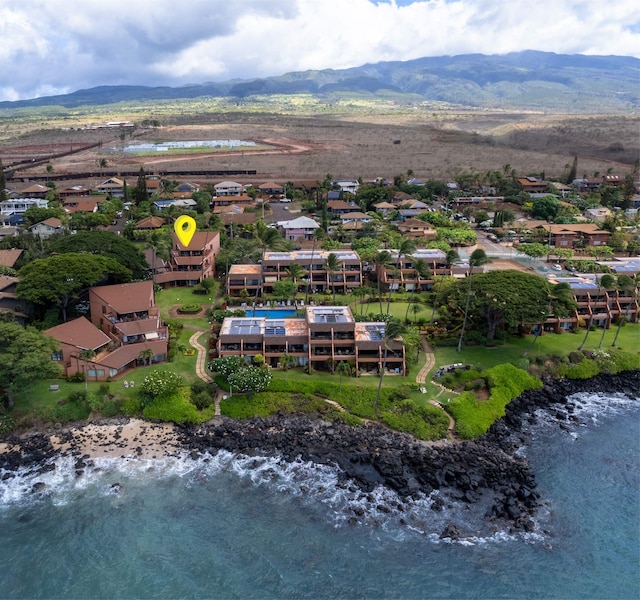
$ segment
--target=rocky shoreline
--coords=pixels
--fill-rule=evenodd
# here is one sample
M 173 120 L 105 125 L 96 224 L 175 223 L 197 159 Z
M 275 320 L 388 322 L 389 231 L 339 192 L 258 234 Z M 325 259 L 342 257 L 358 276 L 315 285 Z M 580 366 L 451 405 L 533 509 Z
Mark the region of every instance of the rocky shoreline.
M 435 490 L 442 492 L 431 505 L 432 510 L 442 510 L 445 497 L 471 505 L 483 501 L 488 508 L 485 516 L 488 521 L 506 522 L 512 531 L 531 531 L 535 527 L 533 521 L 542 500 L 536 489 L 535 476 L 526 459 L 515 451 L 526 442 L 526 430 L 533 420 L 537 409 L 551 409 L 561 422 L 571 422 L 572 406 L 566 398 L 576 393 L 603 392 L 637 397 L 640 387 L 640 370 L 613 375 L 602 374 L 588 380 L 555 380 L 547 382 L 542 389 L 527 392 L 512 401 L 507 408 L 505 417 L 496 422 L 486 434 L 477 440 L 465 442 L 422 442 L 374 423 L 354 428 L 341 423 L 331 423 L 307 416 L 276 416 L 239 421 L 223 418 L 205 425 L 176 427 L 153 439 L 154 448 L 167 455 L 175 455 L 186 451 L 195 459 L 224 450 L 250 455 L 278 455 L 289 461 L 300 459 L 317 463 L 338 465 L 343 485 L 357 486 L 366 496 L 379 484 L 394 491 L 402 502 L 428 495 Z M 12 477 L 17 469 L 25 467 L 37 472 L 55 469 L 53 457 L 70 452 L 76 459 L 76 475 L 81 476 L 86 462 L 91 460 L 92 452 L 87 453 L 86 435 L 96 437 L 95 430 L 88 434 L 71 428 L 53 434 L 39 433 L 3 439 L 4 451 L 0 452 L 0 465 L 4 479 Z M 138 425 L 136 436 L 123 440 L 121 432 L 128 427 L 129 419 L 116 419 L 102 424 L 116 433 L 100 445 L 119 447 L 116 456 L 128 452 L 134 456 L 143 456 L 143 446 L 155 424 Z M 456 538 L 459 534 L 454 525 L 442 531 L 441 537 Z

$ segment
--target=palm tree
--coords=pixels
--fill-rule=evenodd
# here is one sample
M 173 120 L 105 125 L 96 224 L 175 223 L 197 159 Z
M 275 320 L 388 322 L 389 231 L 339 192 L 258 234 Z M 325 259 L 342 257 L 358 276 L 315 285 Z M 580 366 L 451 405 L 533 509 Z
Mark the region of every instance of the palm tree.
M 626 275 L 619 275 L 617 282 L 618 290 L 634 290 L 636 285 L 634 281 L 630 276 Z M 621 328 L 625 322 L 629 320 L 631 303 L 629 303 L 627 313 L 625 316 L 620 315 L 618 324 L 616 332 L 614 339 L 612 343 L 612 347 L 616 346 L 619 333 Z
M 468 282 L 468 289 L 462 328 L 461 331 L 457 347 L 457 352 L 461 352 L 464 335 L 468 317 L 469 306 L 471 297 L 472 285 L 472 269 L 487 264 L 490 260 L 483 249 L 479 249 L 474 250 L 469 259 Z
M 601 277 L 600 283 L 601 287 L 605 290 L 614 290 L 617 288 L 617 284 L 616 280 L 611 274 L 606 274 Z M 607 330 L 607 324 L 606 319 L 603 325 L 603 329 L 599 343 L 597 348 L 601 348 L 604 340 L 605 334 Z
M 297 301 L 296 297 L 298 290 L 298 281 L 304 278 L 309 272 L 301 265 L 297 263 L 292 263 L 286 270 L 288 276 L 293 282 L 295 286 L 293 295 L 294 305 L 297 309 Z
M 88 361 L 96 357 L 96 353 L 94 350 L 89 348 L 90 349 L 85 349 L 81 351 L 78 355 L 79 359 L 84 361 L 85 387 L 86 392 L 88 388 Z M 97 372 L 96 375 L 97 378 Z
M 143 361 L 144 364 L 150 365 L 154 355 L 154 351 L 149 348 L 146 349 L 141 351 L 138 355 L 138 359 L 142 361 Z
M 585 335 L 581 343 L 577 349 L 582 350 L 586 343 L 590 333 L 591 327 L 593 320 L 593 313 L 592 310 L 589 316 L 588 322 L 586 322 L 586 330 Z M 602 279 L 604 278 L 606 283 L 611 283 L 604 277 L 599 279 L 598 280 L 596 276 L 596 281 L 598 289 L 598 297 L 602 289 Z
M 267 226 L 260 218 L 255 224 L 253 232 L 255 238 L 261 251 L 261 260 L 264 261 L 264 254 L 267 249 L 276 250 L 283 247 L 285 241 L 277 230 Z M 260 290 L 260 285 L 256 289 L 256 295 L 254 301 L 254 306 Z
M 381 280 L 384 272 L 391 262 L 391 254 L 386 250 L 381 250 L 377 255 L 375 260 L 377 277 L 377 292 L 379 304 L 380 313 L 383 313 L 381 290 Z
M 459 256 L 456 250 L 450 250 L 446 253 L 445 264 L 449 270 L 453 264 L 459 260 Z M 441 285 L 437 285 L 435 297 L 433 301 L 433 307 L 430 321 L 433 322 L 434 321 L 435 313 L 437 308 L 439 292 L 440 292 Z M 444 282 L 445 275 L 442 275 L 440 283 Z
M 386 322 L 384 332 L 383 341 L 382 339 L 384 350 L 382 367 L 381 369 L 374 408 L 378 405 L 380 397 L 383 379 L 386 369 L 388 355 L 389 345 L 392 341 L 399 341 L 403 343 L 402 339 L 397 340 L 406 330 L 405 325 L 398 319 L 392 317 Z
M 306 286 L 305 291 L 305 305 L 308 305 L 309 297 L 309 292 L 312 281 L 313 262 L 314 258 L 316 244 L 320 237 L 325 234 L 324 230 L 320 229 L 314 230 L 312 246 L 308 270 L 308 277 Z
M 278 366 L 284 370 L 286 374 L 285 378 L 288 382 L 288 372 L 290 368 L 297 366 L 298 362 L 297 358 L 294 356 L 286 354 L 283 354 L 278 363 Z
M 407 256 L 414 252 L 417 246 L 415 240 L 403 237 L 396 242 L 397 250 L 396 268 L 394 271 L 394 281 L 397 273 L 401 274 L 402 257 Z M 387 314 L 389 313 L 390 307 L 392 285 L 390 285 L 389 294 L 387 304 Z
M 342 383 L 342 379 L 343 375 L 349 377 L 352 375 L 353 370 L 350 364 L 346 361 L 339 361 L 335 367 L 335 371 L 339 374 L 340 379 L 339 380 L 339 394 L 341 391 Z
M 421 279 L 429 277 L 431 272 L 425 260 L 423 259 L 417 259 L 414 264 L 414 269 L 416 280 L 416 282 L 412 296 L 411 302 L 408 303 L 406 312 L 405 317 L 405 321 L 408 321 L 408 317 L 409 311 L 412 305 L 416 303 L 416 291 L 420 291 L 420 283 Z M 415 312 L 414 315 L 415 318 Z
M 341 270 L 341 264 L 336 254 L 330 253 L 327 257 L 325 264 L 325 267 L 329 275 L 329 283 L 331 284 L 333 295 L 333 304 L 335 305 L 336 301 L 334 300 L 336 295 L 334 282 L 333 277 L 335 273 Z

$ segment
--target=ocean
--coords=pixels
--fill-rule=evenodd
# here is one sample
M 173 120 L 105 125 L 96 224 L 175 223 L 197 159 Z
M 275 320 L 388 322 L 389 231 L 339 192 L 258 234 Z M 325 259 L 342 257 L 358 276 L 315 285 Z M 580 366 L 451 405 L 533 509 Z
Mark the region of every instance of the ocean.
M 598 394 L 581 394 L 573 397 L 578 422 L 559 423 L 550 412 L 540 411 L 520 451 L 530 459 L 544 503 L 533 533 L 513 533 L 485 524 L 484 507 L 447 501 L 441 513 L 430 509 L 432 498 L 417 498 L 406 509 L 394 508 L 393 494 L 377 489 L 381 509 L 363 515 L 363 506 L 371 506 L 355 486 L 340 484 L 334 468 L 300 462 L 289 464 L 272 457 L 243 457 L 224 452 L 194 460 L 187 455 L 153 460 L 97 458 L 83 476 L 76 477 L 73 459 L 58 458 L 55 470 L 0 479 L 0 598 L 402 598 L 568 598 L 637 599 L 640 595 L 640 406 L 638 399 Z M 466 532 L 459 540 L 441 539 L 439 534 L 449 522 Z

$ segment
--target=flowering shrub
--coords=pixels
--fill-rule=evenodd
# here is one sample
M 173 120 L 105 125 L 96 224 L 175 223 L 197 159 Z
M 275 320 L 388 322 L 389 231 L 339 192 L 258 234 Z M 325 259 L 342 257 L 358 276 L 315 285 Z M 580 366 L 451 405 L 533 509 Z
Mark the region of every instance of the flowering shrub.
M 262 391 L 268 388 L 272 378 L 271 372 L 266 368 L 254 366 L 248 366 L 231 374 L 227 379 L 232 388 L 242 392 L 246 392 L 250 394 Z
M 144 379 L 141 385 L 142 392 L 154 398 L 171 393 L 184 385 L 184 381 L 181 376 L 173 372 L 167 371 L 157 370 L 148 374 Z
M 229 376 L 243 368 L 246 364 L 245 360 L 239 356 L 225 356 L 214 359 L 209 364 L 209 369 L 218 373 L 228 380 Z

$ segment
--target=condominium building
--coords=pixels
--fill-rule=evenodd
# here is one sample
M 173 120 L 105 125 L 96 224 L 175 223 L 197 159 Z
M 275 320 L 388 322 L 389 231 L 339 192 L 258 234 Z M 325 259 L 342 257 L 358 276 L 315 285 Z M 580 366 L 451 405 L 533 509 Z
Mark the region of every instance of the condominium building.
M 385 360 L 385 322 L 356 322 L 348 306 L 325 307 L 307 306 L 303 318 L 285 318 L 281 319 L 228 317 L 224 321 L 220 330 L 217 345 L 218 356 L 241 356 L 249 359 L 258 354 L 264 356 L 267 366 L 276 367 L 284 354 L 295 357 L 300 365 L 307 365 L 316 370 L 331 370 L 339 361 L 347 361 L 354 365 L 356 375 L 380 373 Z M 401 340 L 390 340 L 386 346 L 386 368 L 389 373 L 405 375 L 405 351 Z
M 328 291 L 343 294 L 349 293 L 352 289 L 362 286 L 362 263 L 356 251 L 346 250 L 325 251 L 321 250 L 299 250 L 290 252 L 265 252 L 260 265 L 232 265 L 227 276 L 227 292 L 230 296 L 239 297 L 244 288 L 251 295 L 258 291 L 259 295 L 273 293 L 274 284 L 281 280 L 290 279 L 290 268 L 292 264 L 299 264 L 306 272 L 302 278 L 297 281 L 299 291 L 305 291 L 308 285 L 310 293 L 316 293 Z M 331 268 L 332 259 L 328 258 L 333 254 L 335 258 L 335 266 Z

